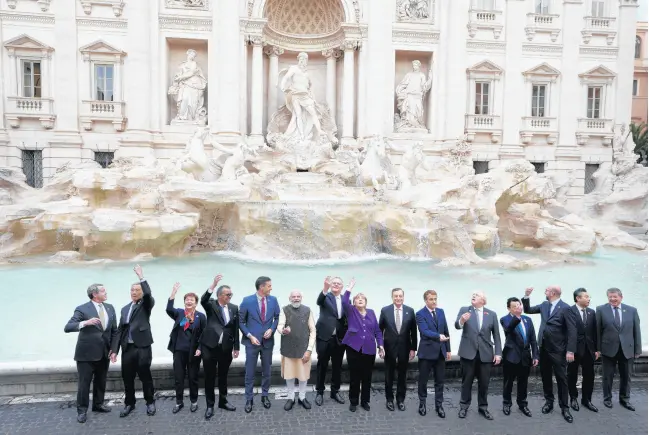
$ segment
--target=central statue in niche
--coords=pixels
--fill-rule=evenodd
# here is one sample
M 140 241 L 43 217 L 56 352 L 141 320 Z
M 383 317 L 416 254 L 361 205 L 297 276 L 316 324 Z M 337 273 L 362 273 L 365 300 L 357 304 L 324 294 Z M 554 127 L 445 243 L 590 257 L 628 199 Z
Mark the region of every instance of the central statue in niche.
M 279 73 L 279 86 L 285 97 L 285 103 L 270 119 L 267 138 L 269 145 L 279 150 L 290 152 L 295 158 L 295 164 L 298 169 L 308 170 L 320 162 L 328 160 L 332 157 L 333 148 L 338 142 L 336 137 L 337 129 L 334 119 L 326 105 L 316 102 L 312 88 L 312 83 L 307 70 L 308 54 L 303 52 L 297 55 L 298 64 L 283 70 Z

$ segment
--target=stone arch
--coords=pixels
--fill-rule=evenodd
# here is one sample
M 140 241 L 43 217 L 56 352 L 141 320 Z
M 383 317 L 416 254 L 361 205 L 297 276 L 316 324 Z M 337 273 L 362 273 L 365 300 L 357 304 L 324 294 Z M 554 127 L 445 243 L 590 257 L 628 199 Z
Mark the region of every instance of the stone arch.
M 341 4 L 344 12 L 344 23 L 355 24 L 359 24 L 361 16 L 360 0 L 335 0 Z M 266 9 L 266 5 L 271 2 L 276 0 L 248 0 L 248 18 L 261 19 L 265 18 L 264 13 Z

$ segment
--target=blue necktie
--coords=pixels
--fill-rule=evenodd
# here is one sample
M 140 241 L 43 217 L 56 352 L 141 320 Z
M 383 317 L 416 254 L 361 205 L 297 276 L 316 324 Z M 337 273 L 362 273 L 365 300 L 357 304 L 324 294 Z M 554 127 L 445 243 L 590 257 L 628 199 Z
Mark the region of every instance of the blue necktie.
M 522 324 L 522 320 L 521 319 L 521 323 L 518 324 L 517 328 L 519 332 L 523 339 L 524 345 L 526 345 L 526 336 L 525 331 L 523 328 Z

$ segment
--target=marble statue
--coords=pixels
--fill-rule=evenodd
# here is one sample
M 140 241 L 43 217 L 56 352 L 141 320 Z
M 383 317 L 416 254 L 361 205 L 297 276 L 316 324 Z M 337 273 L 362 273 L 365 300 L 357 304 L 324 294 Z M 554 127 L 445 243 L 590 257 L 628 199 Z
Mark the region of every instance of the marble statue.
M 187 60 L 181 63 L 178 72 L 174 75 L 172 83 L 168 90 L 168 94 L 173 96 L 176 101 L 177 113 L 171 124 L 180 123 L 205 124 L 206 119 L 206 110 L 204 106 L 204 95 L 207 84 L 207 81 L 201 69 L 195 60 L 197 55 L 195 50 L 191 49 L 187 51 Z
M 429 171 L 423 152 L 423 142 L 416 142 L 411 146 L 406 148 L 402 156 L 400 164 L 397 169 L 397 176 L 400 190 L 406 189 L 418 184 L 416 173 L 417 168 L 421 166 L 421 167 Z M 394 150 L 403 152 L 403 148 L 398 147 L 394 144 L 390 144 L 389 147 Z
M 393 173 L 393 166 L 387 154 L 387 144 L 384 138 L 380 137 L 372 137 L 369 141 L 364 152 L 363 160 L 360 166 L 360 181 L 362 186 L 373 186 L 375 190 L 380 191 L 386 188 L 397 187 L 398 180 Z
M 399 84 L 396 89 L 398 116 L 395 116 L 395 130 L 398 132 L 420 132 L 427 133 L 428 131 L 425 125 L 424 118 L 424 109 L 423 100 L 426 93 L 431 89 L 432 81 L 432 69 L 430 69 L 427 76 L 420 71 L 421 63 L 418 59 L 412 62 L 413 70 L 405 75 Z
M 399 21 L 414 21 L 425 20 L 429 18 L 430 14 L 429 12 L 430 8 L 429 0 L 397 0 L 397 16 Z
M 231 181 L 238 180 L 241 176 L 249 173 L 247 168 L 244 165 L 247 159 L 258 156 L 257 151 L 246 143 L 242 141 L 233 149 L 224 148 L 221 144 L 215 142 L 212 146 L 228 156 L 223 164 L 219 181 Z
M 176 162 L 176 167 L 181 170 L 189 174 L 196 180 L 201 181 L 205 172 L 209 167 L 210 161 L 205 151 L 204 141 L 209 131 L 207 127 L 198 126 L 192 136 L 187 143 L 184 153 Z

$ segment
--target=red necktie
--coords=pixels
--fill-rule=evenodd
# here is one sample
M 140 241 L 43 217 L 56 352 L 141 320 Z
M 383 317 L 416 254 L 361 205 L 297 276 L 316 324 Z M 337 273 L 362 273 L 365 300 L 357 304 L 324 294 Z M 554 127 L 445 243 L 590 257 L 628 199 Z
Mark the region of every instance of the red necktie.
M 261 318 L 262 322 L 265 322 L 266 308 L 265 299 L 266 298 L 262 297 L 261 302 Z

